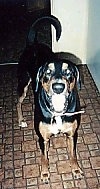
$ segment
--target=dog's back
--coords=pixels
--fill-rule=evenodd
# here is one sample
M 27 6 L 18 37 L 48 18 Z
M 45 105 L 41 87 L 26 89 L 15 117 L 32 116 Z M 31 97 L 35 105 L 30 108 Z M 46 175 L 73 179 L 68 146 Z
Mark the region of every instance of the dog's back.
M 17 106 L 18 113 L 19 125 L 21 126 L 23 122 L 24 119 L 23 118 L 21 108 L 21 104 L 23 101 L 26 95 L 27 90 L 30 83 L 32 81 L 33 92 L 34 90 L 35 92 L 36 81 L 36 77 L 39 67 L 41 67 L 41 65 L 45 64 L 46 60 L 47 60 L 52 57 L 54 53 L 53 53 L 51 48 L 47 45 L 43 43 L 39 43 L 38 39 L 37 38 L 39 27 L 40 23 L 43 23 L 45 20 L 45 23 L 48 22 L 54 26 L 56 30 L 56 37 L 57 41 L 60 37 L 61 33 L 61 25 L 59 21 L 56 17 L 52 16 L 47 16 L 38 19 L 35 21 L 30 29 L 29 33 L 27 38 L 26 47 L 23 52 L 20 58 L 18 66 L 18 88 L 19 102 Z
M 19 82 L 18 89 L 18 93 L 20 97 L 24 91 L 21 89 L 24 88 L 28 84 L 29 78 L 32 78 L 32 82 L 34 80 L 33 84 L 33 88 L 35 91 L 35 87 L 34 85 L 36 76 L 38 69 L 41 65 L 45 64 L 46 60 L 47 60 L 53 56 L 54 54 L 52 51 L 52 50 L 48 45 L 44 43 L 40 43 L 37 38 L 39 29 L 39 25 L 44 22 L 45 22 L 46 25 L 46 22 L 51 24 L 55 27 L 56 31 L 56 40 L 58 41 L 60 37 L 61 33 L 61 26 L 59 21 L 56 17 L 52 16 L 47 16 L 40 18 L 35 21 L 31 27 L 27 38 L 26 47 L 23 52 L 20 58 L 18 66 L 18 84 Z

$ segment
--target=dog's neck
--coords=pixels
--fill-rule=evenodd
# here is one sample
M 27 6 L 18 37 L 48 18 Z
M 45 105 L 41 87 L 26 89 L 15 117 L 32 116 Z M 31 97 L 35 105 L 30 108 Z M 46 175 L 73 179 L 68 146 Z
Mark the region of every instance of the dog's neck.
M 55 113 L 54 110 L 52 108 L 51 104 L 51 100 L 49 96 L 43 88 L 42 87 L 38 97 L 39 99 L 39 104 L 43 115 L 46 120 L 49 120 L 49 122 L 51 121 L 52 117 L 56 115 L 56 111 Z M 58 113 L 57 112 L 57 116 L 68 116 L 67 113 L 73 113 L 76 111 L 77 111 L 76 106 L 77 106 L 76 103 L 76 96 L 74 91 L 72 91 L 71 93 L 70 91 L 67 101 L 68 105 L 64 108 L 64 112 Z M 68 115 L 71 116 L 70 114 Z

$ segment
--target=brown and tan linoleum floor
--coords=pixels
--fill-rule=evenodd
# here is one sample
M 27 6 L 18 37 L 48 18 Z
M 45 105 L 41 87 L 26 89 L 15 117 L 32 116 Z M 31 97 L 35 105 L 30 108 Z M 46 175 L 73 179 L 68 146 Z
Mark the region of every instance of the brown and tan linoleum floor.
M 17 97 L 17 79 L 16 75 L 17 66 L 10 66 L 0 66 L 0 189 L 100 189 L 100 153 L 99 149 L 100 143 L 100 95 L 88 70 L 86 65 L 82 66 L 84 74 L 84 85 L 82 85 L 82 90 L 80 91 L 81 105 L 86 105 L 85 114 L 83 113 L 80 127 L 78 133 L 79 133 L 77 147 L 77 156 L 79 164 L 82 169 L 84 173 L 84 177 L 80 180 L 74 179 L 70 169 L 69 162 L 69 157 L 67 151 L 67 142 L 66 137 L 61 134 L 57 137 L 53 136 L 51 140 L 49 152 L 50 172 L 50 180 L 49 184 L 42 184 L 40 177 L 40 153 L 36 135 L 34 131 L 34 113 L 32 113 L 33 105 L 33 100 L 34 100 L 31 87 L 30 88 L 26 98 L 23 105 L 23 113 L 27 120 L 28 124 L 28 128 L 22 128 L 18 127 L 16 107 Z

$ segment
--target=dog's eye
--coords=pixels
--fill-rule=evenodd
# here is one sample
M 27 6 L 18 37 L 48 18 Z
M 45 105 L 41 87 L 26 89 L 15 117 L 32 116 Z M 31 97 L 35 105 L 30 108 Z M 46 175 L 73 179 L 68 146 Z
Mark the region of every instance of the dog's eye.
M 51 73 L 51 70 L 49 69 L 48 68 L 46 73 L 49 74 Z
M 65 69 L 64 71 L 63 69 L 63 76 L 71 83 L 72 82 L 74 77 L 73 76 L 73 75 L 69 69 Z
M 64 71 L 63 69 L 63 75 L 66 76 L 70 76 L 70 70 L 69 69 L 65 69 Z
M 52 70 L 48 69 L 45 71 L 44 78 L 44 82 L 47 82 L 49 79 L 50 81 L 50 79 L 52 75 Z
M 46 74 L 48 76 L 49 76 L 53 75 L 54 71 L 50 69 L 47 69 Z

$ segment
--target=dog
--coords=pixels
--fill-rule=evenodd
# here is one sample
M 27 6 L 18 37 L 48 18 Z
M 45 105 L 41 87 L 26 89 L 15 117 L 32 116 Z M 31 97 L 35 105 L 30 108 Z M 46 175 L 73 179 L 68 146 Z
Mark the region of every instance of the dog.
M 56 30 L 56 39 L 59 40 L 61 33 L 61 25 L 59 21 L 56 17 L 51 16 L 49 17 L 43 17 L 39 19 L 33 24 L 28 37 L 28 44 L 25 49 L 20 59 L 18 67 L 18 93 L 19 97 L 17 105 L 18 118 L 18 122 L 20 127 L 27 127 L 27 124 L 23 118 L 21 106 L 23 101 L 26 96 L 29 84 L 32 83 L 32 86 L 34 94 L 34 101 L 35 105 L 34 116 L 34 125 L 36 133 L 39 139 L 39 144 L 41 151 L 41 179 L 45 183 L 49 182 L 50 175 L 48 167 L 49 163 L 48 157 L 49 143 L 50 137 L 59 133 L 66 133 L 68 138 L 68 146 L 70 157 L 70 163 L 73 173 L 76 178 L 80 178 L 83 174 L 77 162 L 76 153 L 76 148 L 77 132 L 80 122 L 81 115 L 82 111 L 81 111 L 79 98 L 78 94 L 78 90 L 81 86 L 80 74 L 77 66 L 71 61 L 62 57 L 59 59 L 58 54 L 54 53 L 46 44 L 39 43 L 37 39 L 37 35 L 38 29 L 39 24 L 45 20 L 54 26 Z

